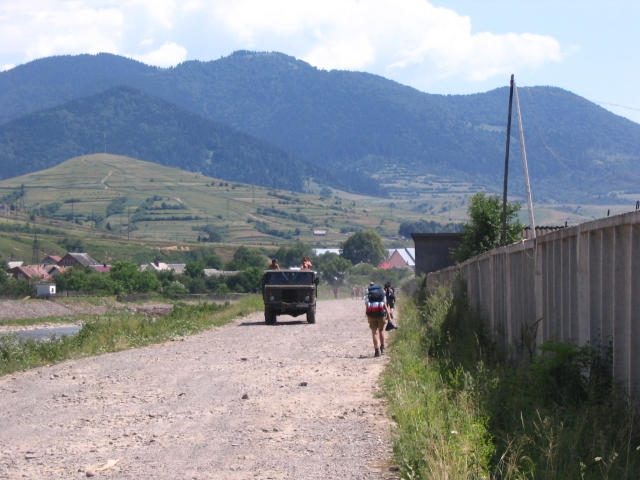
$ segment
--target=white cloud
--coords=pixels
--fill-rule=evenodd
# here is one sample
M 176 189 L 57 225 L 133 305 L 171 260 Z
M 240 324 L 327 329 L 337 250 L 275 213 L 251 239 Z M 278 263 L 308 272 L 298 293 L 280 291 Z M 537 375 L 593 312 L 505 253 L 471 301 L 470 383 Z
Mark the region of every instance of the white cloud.
M 121 10 L 111 7 L 87 6 L 82 2 L 49 2 L 45 0 L 28 0 L 19 2 L 0 2 L 0 54 L 23 54 L 25 60 L 60 54 L 95 53 L 103 51 L 117 53 L 119 40 L 124 19 Z
M 539 68 L 551 62 L 560 62 L 567 54 L 554 38 L 533 33 L 498 34 L 472 31 L 471 19 L 450 9 L 436 7 L 425 0 L 114 0 L 77 0 L 58 2 L 47 0 L 0 0 L 0 63 L 14 63 L 50 55 L 107 52 L 129 55 L 144 62 L 165 67 L 184 61 L 188 52 L 206 61 L 242 48 L 269 51 L 281 51 L 305 60 L 319 68 L 361 70 L 381 74 L 423 89 L 431 82 L 454 76 L 472 82 L 480 82 L 502 74 Z
M 147 64 L 162 67 L 167 67 L 174 66 L 184 61 L 187 55 L 187 49 L 172 42 L 167 42 L 157 50 L 141 55 L 132 55 L 133 58 Z
M 168 29 L 173 28 L 173 19 L 175 8 L 175 2 L 172 0 L 129 0 L 122 3 L 122 8 L 125 10 L 129 10 L 136 7 L 142 7 L 150 20 L 159 26 Z
M 16 65 L 8 63 L 10 64 L 5 64 L 1 66 L 0 67 L 0 71 L 6 71 L 11 69 L 15 67 L 15 66 Z
M 221 0 L 213 7 L 212 14 L 244 47 L 266 50 L 289 43 L 288 53 L 301 57 L 316 66 L 328 69 L 365 69 L 393 76 L 403 71 L 413 76 L 422 76 L 425 81 L 459 75 L 473 81 L 480 81 L 515 70 L 537 68 L 548 62 L 560 62 L 564 55 L 558 41 L 551 37 L 526 33 L 493 34 L 489 32 L 473 33 L 470 18 L 445 8 L 438 8 L 423 0 L 308 0 L 304 2 L 293 0 L 282 0 L 276 4 L 262 0 Z

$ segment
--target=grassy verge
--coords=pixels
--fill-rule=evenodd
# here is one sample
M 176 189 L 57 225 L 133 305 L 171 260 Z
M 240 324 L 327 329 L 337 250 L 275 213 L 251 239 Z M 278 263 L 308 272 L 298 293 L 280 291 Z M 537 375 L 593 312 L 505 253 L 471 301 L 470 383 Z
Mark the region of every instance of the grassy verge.
M 206 304 L 190 305 L 178 304 L 170 315 L 154 317 L 132 314 L 109 314 L 90 317 L 86 320 L 78 334 L 71 337 L 52 338 L 48 341 L 18 340 L 15 335 L 0 335 L 0 376 L 22 369 L 49 364 L 71 359 L 134 348 L 163 342 L 174 338 L 193 334 L 215 326 L 219 326 L 263 308 L 261 296 L 253 295 L 243 298 L 235 304 Z
M 390 414 L 397 424 L 394 445 L 395 460 L 401 467 L 402 477 L 409 479 L 463 479 L 476 478 L 509 479 L 640 479 L 640 425 L 623 392 L 611 381 L 610 366 L 611 351 L 598 352 L 588 347 L 579 348 L 565 343 L 548 343 L 539 347 L 546 354 L 537 356 L 531 366 L 515 365 L 498 353 L 485 334 L 481 319 L 469 312 L 465 297 L 455 298 L 448 289 L 442 289 L 427 299 L 406 299 L 401 306 L 401 329 L 397 331 L 391 352 L 391 360 L 384 378 L 384 392 L 389 401 Z

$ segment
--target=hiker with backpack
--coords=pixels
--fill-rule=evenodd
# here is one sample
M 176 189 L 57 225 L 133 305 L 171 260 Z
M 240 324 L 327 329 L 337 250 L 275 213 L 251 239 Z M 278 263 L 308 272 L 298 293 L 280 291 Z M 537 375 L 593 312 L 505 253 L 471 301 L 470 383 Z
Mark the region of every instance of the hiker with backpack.
M 385 336 L 384 331 L 385 323 L 388 318 L 385 293 L 381 286 L 376 286 L 372 281 L 367 291 L 366 304 L 366 314 L 371 331 L 374 347 L 374 356 L 379 357 L 384 353 L 385 345 L 384 346 Z

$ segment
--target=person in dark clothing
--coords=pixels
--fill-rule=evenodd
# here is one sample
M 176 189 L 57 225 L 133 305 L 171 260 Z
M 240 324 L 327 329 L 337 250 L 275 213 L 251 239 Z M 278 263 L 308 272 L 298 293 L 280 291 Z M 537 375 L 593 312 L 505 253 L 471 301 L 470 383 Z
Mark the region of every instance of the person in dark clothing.
M 384 287 L 387 305 L 388 311 L 391 319 L 394 318 L 393 314 L 395 310 L 395 291 L 390 282 L 387 282 Z

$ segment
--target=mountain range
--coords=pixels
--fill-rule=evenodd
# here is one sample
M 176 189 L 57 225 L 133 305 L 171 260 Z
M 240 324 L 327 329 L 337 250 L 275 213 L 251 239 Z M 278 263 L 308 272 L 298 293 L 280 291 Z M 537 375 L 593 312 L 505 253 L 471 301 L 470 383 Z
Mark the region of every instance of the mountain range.
M 115 116 L 122 126 L 108 151 L 234 180 L 251 181 L 258 175 L 262 185 L 274 185 L 284 172 L 298 171 L 300 178 L 287 179 L 286 188 L 300 190 L 301 179 L 310 176 L 321 182 L 361 193 L 384 195 L 382 170 L 400 166 L 402 172 L 438 175 L 498 190 L 502 183 L 509 88 L 471 95 L 431 95 L 369 73 L 322 70 L 284 54 L 241 51 L 212 62 L 189 61 L 168 69 L 151 67 L 130 59 L 108 54 L 52 57 L 36 60 L 0 74 L 0 159 L 12 168 L 3 177 L 29 172 L 37 158 L 60 163 L 60 156 L 75 145 L 101 152 L 100 128 L 111 128 L 96 114 L 107 97 L 136 99 L 129 108 L 121 108 Z M 640 165 L 640 125 L 616 115 L 568 91 L 553 87 L 519 88 L 533 190 L 539 200 L 578 203 L 614 203 L 640 191 L 635 173 Z M 66 147 L 35 141 L 29 125 L 43 125 L 66 118 L 63 110 L 76 117 L 65 125 Z M 224 141 L 210 148 L 214 130 L 231 126 L 236 135 L 247 134 L 255 139 L 225 134 L 236 147 L 246 140 L 257 163 L 241 178 L 247 159 L 233 151 L 227 155 Z M 511 185 L 521 185 L 522 174 L 515 122 L 512 131 Z M 187 117 L 194 114 L 185 130 L 168 128 L 172 115 Z M 76 132 L 89 121 L 93 127 L 77 137 L 90 136 L 90 140 L 76 140 Z M 135 125 L 157 125 L 165 125 L 141 134 Z M 210 162 L 210 150 L 217 150 L 221 163 Z M 196 123 L 204 125 L 192 136 L 188 132 Z M 277 162 L 283 168 L 264 168 Z M 159 111 L 162 122 L 151 119 Z M 185 146 L 198 138 L 191 149 Z
M 0 125 L 0 156 L 3 166 L 0 179 L 50 168 L 70 158 L 95 152 L 114 151 L 129 157 L 153 161 L 160 164 L 203 173 L 209 176 L 281 189 L 300 191 L 306 178 L 311 177 L 324 183 L 341 184 L 340 180 L 324 170 L 262 140 L 188 111 L 173 104 L 126 86 L 112 87 L 103 92 L 30 114 Z

